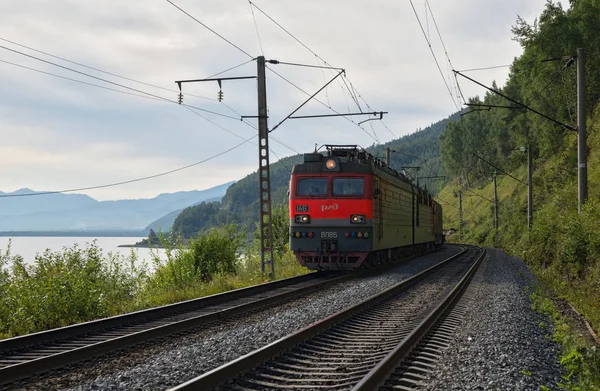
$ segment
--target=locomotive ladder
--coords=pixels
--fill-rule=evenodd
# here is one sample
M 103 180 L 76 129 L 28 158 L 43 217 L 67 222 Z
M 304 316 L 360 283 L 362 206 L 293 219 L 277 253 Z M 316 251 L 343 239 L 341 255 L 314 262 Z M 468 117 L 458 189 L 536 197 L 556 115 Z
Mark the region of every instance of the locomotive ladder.
M 259 162 L 259 167 L 258 171 L 259 177 L 260 205 L 260 233 L 261 265 L 262 271 L 265 272 L 265 265 L 270 265 L 270 275 L 274 277 L 274 266 L 272 240 L 272 213 L 271 202 L 270 179 L 268 132 L 268 121 L 266 91 L 265 57 L 260 55 L 257 59 L 258 98 Z

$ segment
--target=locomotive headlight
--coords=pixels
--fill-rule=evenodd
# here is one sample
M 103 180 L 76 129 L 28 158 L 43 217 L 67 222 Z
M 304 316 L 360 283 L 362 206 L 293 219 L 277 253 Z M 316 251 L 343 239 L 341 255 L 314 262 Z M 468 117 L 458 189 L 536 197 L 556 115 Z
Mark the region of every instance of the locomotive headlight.
M 295 222 L 298 223 L 305 224 L 310 223 L 310 219 L 309 215 L 301 214 L 303 215 L 295 215 Z
M 337 164 L 335 160 L 334 159 L 330 159 L 326 161 L 325 165 L 327 169 L 332 170 L 336 168 Z
M 353 224 L 365 224 L 366 220 L 366 219 L 365 215 L 351 215 L 350 222 Z

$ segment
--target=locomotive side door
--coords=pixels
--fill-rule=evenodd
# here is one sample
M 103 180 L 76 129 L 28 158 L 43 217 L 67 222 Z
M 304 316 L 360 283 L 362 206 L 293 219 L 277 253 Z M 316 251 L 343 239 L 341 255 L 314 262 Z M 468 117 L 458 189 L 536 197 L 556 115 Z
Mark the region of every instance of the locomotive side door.
M 382 198 L 382 193 L 380 183 L 380 178 L 374 178 L 374 183 L 375 213 L 378 219 L 377 226 L 377 236 L 380 241 L 383 236 L 383 221 Z

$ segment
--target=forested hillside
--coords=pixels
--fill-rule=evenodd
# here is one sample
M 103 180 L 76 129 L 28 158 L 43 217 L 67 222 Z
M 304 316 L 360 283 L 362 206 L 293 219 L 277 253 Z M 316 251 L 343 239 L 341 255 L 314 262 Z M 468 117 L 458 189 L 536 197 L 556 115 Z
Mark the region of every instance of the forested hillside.
M 205 203 L 187 208 L 181 212 L 175 221 L 172 231 L 185 237 L 193 236 L 201 231 L 224 224 L 233 222 L 253 228 L 258 221 L 259 202 L 258 195 L 258 177 L 256 171 L 231 186 L 227 191 L 221 202 Z M 384 144 L 371 146 L 366 149 L 375 156 L 385 159 L 385 153 L 386 147 L 392 149 L 391 158 L 391 166 L 397 170 L 407 166 L 422 168 L 418 170 L 410 169 L 410 173 L 416 176 L 432 176 L 443 175 L 443 171 L 440 161 L 440 147 L 439 138 L 449 122 L 459 119 L 458 113 L 414 133 Z M 285 158 L 271 165 L 271 175 L 272 197 L 274 207 L 287 203 L 287 193 L 291 169 L 293 165 L 301 162 L 303 158 L 300 154 L 292 157 Z M 431 188 L 439 185 L 431 179 L 424 179 L 421 183 Z M 348 140 L 340 140 L 340 144 L 347 144 Z
M 525 53 L 513 62 L 507 84 L 501 88 L 494 84 L 493 89 L 551 118 L 520 108 L 501 108 L 492 106 L 517 106 L 494 92 L 470 99 L 481 109 L 464 115 L 460 121 L 450 124 L 441 139 L 442 160 L 448 174 L 454 178 L 438 196 L 445 205 L 445 227 L 459 228 L 458 191 L 462 192 L 465 242 L 501 247 L 525 258 L 533 271 L 559 296 L 567 299 L 596 329 L 600 331 L 600 244 L 598 224 L 600 220 L 600 36 L 600 2 L 596 0 L 572 0 L 566 9 L 549 0 L 536 23 L 530 25 L 519 18 L 513 27 L 514 39 L 522 45 Z M 585 50 L 585 71 L 587 108 L 588 198 L 582 212 L 578 214 L 578 183 L 577 132 L 573 130 L 577 125 L 577 60 L 575 56 L 579 47 Z M 567 343 L 564 363 L 572 371 L 566 383 L 578 377 L 588 384 L 580 389 L 595 389 L 600 383 L 600 354 Z M 531 148 L 533 156 L 533 226 L 529 233 L 527 223 L 527 157 L 521 148 Z M 497 187 L 499 202 L 499 230 L 494 230 L 493 204 L 494 191 L 491 182 L 495 169 L 474 154 L 481 157 L 524 183 L 499 173 Z M 449 238 L 459 242 L 458 233 Z

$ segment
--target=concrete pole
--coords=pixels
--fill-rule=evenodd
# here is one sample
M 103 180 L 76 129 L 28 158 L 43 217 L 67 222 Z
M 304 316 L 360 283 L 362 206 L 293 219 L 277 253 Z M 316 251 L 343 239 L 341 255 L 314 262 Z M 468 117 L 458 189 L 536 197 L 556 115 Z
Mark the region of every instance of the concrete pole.
M 533 206 L 532 183 L 532 153 L 530 144 L 527 148 L 528 160 L 528 229 L 531 230 L 533 222 Z
M 462 198 L 462 190 L 460 190 L 459 193 L 459 237 L 462 242 L 463 239 L 463 217 Z
M 386 165 L 389 167 L 391 167 L 391 150 L 390 148 L 386 148 Z
M 260 211 L 260 229 L 261 267 L 264 274 L 266 265 L 270 265 L 270 276 L 274 276 L 273 239 L 270 182 L 269 152 L 268 135 L 267 106 L 266 89 L 266 69 L 264 56 L 259 56 L 257 59 L 258 124 L 259 141 L 258 145 L 259 151 L 259 167 L 258 171 L 259 177 Z
M 583 48 L 579 48 L 577 51 L 577 119 L 578 137 L 578 210 L 580 214 L 587 197 L 588 188 L 587 183 L 586 131 L 586 97 L 585 74 L 585 57 Z
M 496 232 L 498 229 L 498 206 L 497 187 L 496 174 L 495 172 L 493 177 L 494 189 L 494 225 Z

